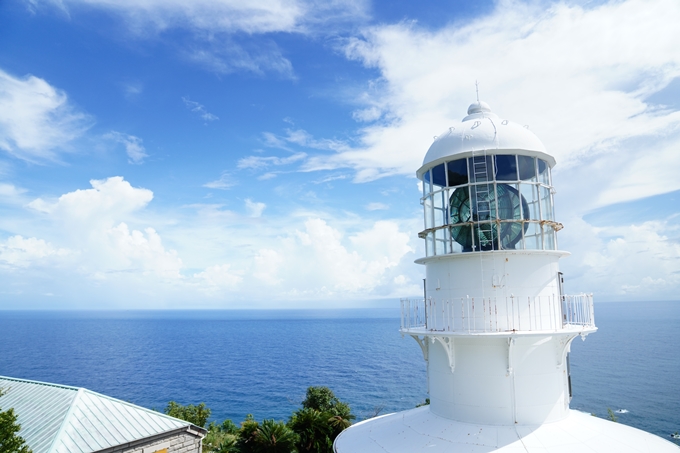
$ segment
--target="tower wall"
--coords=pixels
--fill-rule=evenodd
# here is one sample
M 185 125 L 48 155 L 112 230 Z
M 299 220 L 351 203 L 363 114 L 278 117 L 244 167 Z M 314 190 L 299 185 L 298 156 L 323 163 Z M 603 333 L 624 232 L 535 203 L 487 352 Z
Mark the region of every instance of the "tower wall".
M 428 314 L 428 327 L 436 330 L 475 331 L 523 331 L 554 330 L 562 326 L 562 301 L 560 297 L 559 271 L 558 260 L 565 252 L 527 251 L 495 251 L 490 252 L 450 255 L 425 260 L 426 268 L 426 292 L 432 308 Z
M 537 335 L 539 336 L 499 337 L 460 336 L 452 339 L 448 346 L 437 340 L 429 345 L 428 376 L 430 393 L 431 411 L 437 415 L 462 422 L 498 425 L 530 425 L 561 420 L 567 416 L 569 399 L 567 373 L 565 357 L 570 342 L 574 335 Z

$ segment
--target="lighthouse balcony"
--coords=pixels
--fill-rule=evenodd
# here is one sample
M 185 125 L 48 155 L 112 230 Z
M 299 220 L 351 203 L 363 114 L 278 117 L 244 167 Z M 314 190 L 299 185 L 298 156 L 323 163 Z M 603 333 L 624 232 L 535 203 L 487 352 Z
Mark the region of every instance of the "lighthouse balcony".
M 577 295 L 560 295 L 527 297 L 481 298 L 467 297 L 449 300 L 425 299 L 401 299 L 401 332 L 414 335 L 428 335 L 432 334 L 449 335 L 498 334 L 503 335 L 520 333 L 573 332 L 590 332 L 595 330 L 592 293 Z

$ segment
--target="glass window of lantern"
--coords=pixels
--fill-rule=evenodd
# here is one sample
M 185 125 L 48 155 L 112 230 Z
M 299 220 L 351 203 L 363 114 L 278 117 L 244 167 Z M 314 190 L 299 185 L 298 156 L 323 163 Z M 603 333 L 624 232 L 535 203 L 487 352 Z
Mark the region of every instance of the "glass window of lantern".
M 545 250 L 556 250 L 555 243 L 555 232 L 552 226 L 548 225 L 543 225 L 543 229 L 544 247 Z
M 497 181 L 514 181 L 518 180 L 517 167 L 517 155 L 495 155 L 495 176 Z
M 476 221 L 488 221 L 496 218 L 496 198 L 494 192 L 494 184 L 479 184 L 471 187 L 470 194 L 470 207 L 472 208 L 472 212 L 476 214 Z
M 468 183 L 468 172 L 467 159 L 458 159 L 447 163 L 448 182 L 448 186 L 453 187 L 462 185 Z
M 475 226 L 475 230 L 474 241 L 476 246 L 475 250 L 479 251 L 498 250 L 498 230 L 495 223 L 489 222 L 483 222 Z
M 532 222 L 528 222 L 526 229 L 524 232 L 524 244 L 526 250 L 542 250 L 542 238 L 540 226 L 538 223 Z
M 523 181 L 528 181 L 537 182 L 535 162 L 535 158 L 527 156 L 518 156 L 519 179 Z
M 424 198 L 423 202 L 424 212 L 424 217 L 425 229 L 433 228 L 433 221 L 432 202 L 432 198 L 430 194 Z
M 539 187 L 541 206 L 541 212 L 542 220 L 554 220 L 553 213 L 553 209 L 551 197 L 550 188 L 542 186 Z
M 431 170 L 429 170 L 423 174 L 423 181 L 424 195 L 426 195 L 432 192 L 431 181 Z
M 431 169 L 432 175 L 433 191 L 438 189 L 446 186 L 446 177 L 445 164 L 443 163 Z
M 445 254 L 449 253 L 449 242 L 447 232 L 449 231 L 446 229 L 439 229 L 435 231 L 435 241 L 436 239 L 435 248 L 435 253 L 438 255 Z
M 526 202 L 526 207 L 523 202 L 522 208 L 524 209 L 528 208 L 528 214 L 523 214 L 523 218 L 528 219 L 536 220 L 540 220 L 539 207 L 538 187 L 534 184 L 530 184 L 522 183 L 520 186 L 520 192 L 522 196 Z
M 537 159 L 538 167 L 539 182 L 544 183 L 542 184 L 550 185 L 550 169 L 546 162 L 541 159 Z
M 429 232 L 426 237 L 426 256 L 433 256 L 435 255 L 434 246 L 434 232 Z
M 471 182 L 485 182 L 493 180 L 493 165 L 491 156 L 485 156 L 475 156 L 468 159 L 469 167 L 469 173 Z
M 433 225 L 435 227 L 444 225 L 448 223 L 447 214 L 447 198 L 446 196 L 447 190 L 442 190 L 433 194 L 432 195 L 433 199 L 434 221 Z

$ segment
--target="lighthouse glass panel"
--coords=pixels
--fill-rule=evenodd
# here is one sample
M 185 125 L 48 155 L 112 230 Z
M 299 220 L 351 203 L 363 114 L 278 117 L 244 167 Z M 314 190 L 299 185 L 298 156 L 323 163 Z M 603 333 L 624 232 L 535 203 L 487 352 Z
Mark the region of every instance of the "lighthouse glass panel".
M 425 218 L 425 229 L 420 236 L 426 240 L 427 256 L 457 253 L 496 250 L 555 250 L 556 246 L 550 167 L 546 161 L 534 157 L 511 154 L 486 154 L 440 163 L 423 174 L 423 203 Z

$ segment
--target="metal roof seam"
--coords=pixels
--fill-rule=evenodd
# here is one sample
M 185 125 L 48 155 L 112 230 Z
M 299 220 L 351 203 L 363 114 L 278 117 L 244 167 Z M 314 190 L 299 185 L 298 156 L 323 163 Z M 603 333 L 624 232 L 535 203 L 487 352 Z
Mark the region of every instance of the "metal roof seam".
M 61 435 L 64 431 L 67 426 L 68 420 L 76 405 L 79 398 L 82 393 L 82 389 L 78 389 L 74 398 L 71 402 L 70 406 L 60 426 L 59 430 L 55 436 L 53 441 L 49 448 L 48 447 L 47 453 L 53 453 L 54 449 L 58 442 Z

